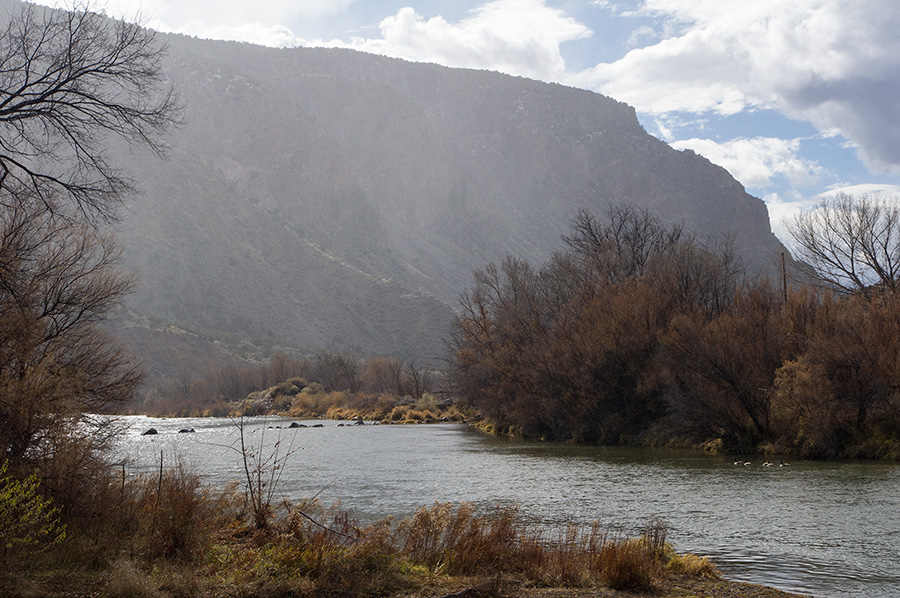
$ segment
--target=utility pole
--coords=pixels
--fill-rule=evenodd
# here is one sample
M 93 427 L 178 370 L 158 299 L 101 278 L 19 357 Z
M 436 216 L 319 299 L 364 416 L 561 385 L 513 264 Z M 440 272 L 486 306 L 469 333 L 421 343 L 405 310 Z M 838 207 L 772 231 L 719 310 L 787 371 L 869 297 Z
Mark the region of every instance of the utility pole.
M 782 272 L 783 300 L 786 305 L 788 297 L 787 286 L 786 261 L 785 251 L 783 251 L 781 252 Z

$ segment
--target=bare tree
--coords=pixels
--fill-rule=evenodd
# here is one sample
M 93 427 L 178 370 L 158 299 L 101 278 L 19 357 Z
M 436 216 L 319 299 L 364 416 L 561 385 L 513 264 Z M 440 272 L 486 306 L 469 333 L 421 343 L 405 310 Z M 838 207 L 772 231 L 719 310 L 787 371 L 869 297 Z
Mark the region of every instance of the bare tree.
M 154 33 L 129 22 L 108 20 L 81 3 L 71 13 L 18 2 L 6 20 L 0 16 L 0 459 L 9 459 L 13 467 L 25 461 L 40 465 L 45 484 L 59 471 L 81 479 L 114 430 L 103 420 L 87 415 L 112 410 L 131 398 L 143 374 L 99 326 L 102 321 L 132 287 L 132 279 L 117 266 L 120 254 L 113 237 L 104 230 L 133 184 L 108 161 L 109 145 L 116 139 L 160 153 L 164 147 L 160 136 L 180 121 L 180 111 L 172 86 L 166 83 L 161 66 L 162 54 Z
M 108 138 L 117 137 L 160 153 L 164 147 L 160 137 L 180 120 L 180 110 L 172 86 L 165 83 L 161 62 L 163 56 L 154 32 L 123 20 L 113 21 L 90 10 L 90 4 L 78 4 L 72 13 L 22 3 L 0 34 L 0 185 L 4 192 L 0 199 L 3 206 L 36 202 L 55 213 L 75 208 L 88 218 L 114 219 L 121 197 L 133 187 L 130 181 L 107 161 Z
M 430 392 L 433 388 L 434 371 L 430 366 L 417 364 L 415 361 L 411 361 L 406 364 L 406 378 L 410 393 L 413 398 L 418 399 L 426 392 Z
M 406 364 L 400 359 L 389 357 L 374 357 L 367 362 L 366 368 L 362 376 L 362 382 L 366 391 L 373 394 L 391 393 L 397 396 L 404 394 L 403 371 Z
M 682 224 L 667 225 L 645 208 L 641 209 L 625 206 L 610 206 L 602 217 L 597 217 L 585 210 L 580 211 L 572 224 L 573 234 L 562 238 L 575 254 L 581 257 L 596 275 L 614 282 L 643 276 L 652 259 L 657 255 L 671 251 L 686 235 Z
M 899 198 L 881 199 L 866 195 L 857 196 L 841 193 L 824 201 L 813 210 L 799 214 L 787 222 L 788 231 L 796 244 L 798 258 L 808 266 L 808 273 L 824 284 L 846 292 L 862 291 L 876 285 L 894 291 L 900 283 L 900 202 Z
M 84 225 L 80 225 L 46 212 L 41 217 L 26 208 L 8 208 L 0 216 L 0 454 L 16 464 L 58 437 L 68 436 L 72 430 L 98 429 L 84 424 L 83 414 L 107 411 L 131 397 L 142 376 L 135 363 L 122 353 L 98 325 L 107 313 L 131 287 L 131 279 L 116 268 L 118 251 L 111 239 Z
M 346 352 L 337 353 L 321 352 L 316 357 L 311 370 L 311 377 L 319 382 L 329 391 L 342 390 L 354 393 L 359 391 L 362 385 L 361 378 L 362 363 L 359 357 Z

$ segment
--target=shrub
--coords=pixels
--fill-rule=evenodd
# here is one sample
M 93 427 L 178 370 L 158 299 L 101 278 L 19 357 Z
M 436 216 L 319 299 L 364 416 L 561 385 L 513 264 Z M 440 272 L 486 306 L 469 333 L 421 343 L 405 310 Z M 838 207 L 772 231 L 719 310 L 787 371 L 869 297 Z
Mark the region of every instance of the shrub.
M 171 560 L 191 560 L 201 555 L 212 540 L 213 530 L 220 529 L 228 522 L 228 518 L 236 519 L 241 518 L 233 502 L 234 487 L 227 487 L 224 491 L 218 492 L 202 487 L 198 475 L 187 471 L 180 463 L 173 468 L 156 475 L 144 475 L 136 481 L 135 511 L 138 524 L 137 540 L 149 558 L 163 558 Z
M 624 539 L 626 540 L 608 542 L 602 547 L 599 556 L 600 579 L 611 588 L 619 590 L 646 590 L 652 587 L 653 574 L 658 568 L 658 561 L 650 555 L 644 542 L 640 539 Z
M 303 390 L 310 385 L 307 379 L 300 377 L 292 377 L 288 378 L 287 382 L 291 384 L 298 389 L 298 392 Z
M 21 481 L 7 474 L 8 464 L 5 460 L 0 467 L 0 561 L 6 569 L 9 559 L 23 556 L 62 542 L 65 537 L 66 526 L 59 522 L 58 510 L 52 506 L 52 501 L 42 496 L 40 492 L 40 483 L 36 472 Z
M 438 411 L 438 404 L 437 400 L 434 395 L 426 391 L 416 402 L 416 408 L 421 411 Z
M 316 382 L 312 382 L 307 385 L 302 391 L 302 393 L 315 395 L 316 394 L 321 394 L 325 392 L 324 386 L 320 383 Z
M 672 552 L 666 565 L 666 569 L 674 573 L 683 574 L 696 577 L 702 577 L 716 579 L 719 577 L 719 572 L 715 565 L 706 556 L 702 557 L 691 554 L 678 555 Z
M 601 580 L 611 588 L 619 590 L 648 590 L 652 588 L 653 580 L 660 570 L 668 551 L 666 541 L 667 525 L 659 519 L 653 517 L 646 526 L 641 537 L 616 540 L 605 542 L 599 551 L 599 567 Z
M 427 566 L 432 571 L 448 574 L 467 575 L 493 570 L 502 570 L 507 566 L 514 566 L 517 540 L 519 535 L 515 509 L 498 509 L 488 515 L 476 516 L 474 506 L 464 503 L 455 508 L 449 503 L 436 503 L 431 507 L 423 507 L 417 510 L 413 517 L 402 521 L 397 526 L 396 539 L 399 551 L 413 562 Z
M 402 421 L 407 418 L 407 415 L 410 410 L 409 407 L 401 405 L 396 405 L 391 411 L 387 417 L 387 419 L 393 422 L 397 422 Z

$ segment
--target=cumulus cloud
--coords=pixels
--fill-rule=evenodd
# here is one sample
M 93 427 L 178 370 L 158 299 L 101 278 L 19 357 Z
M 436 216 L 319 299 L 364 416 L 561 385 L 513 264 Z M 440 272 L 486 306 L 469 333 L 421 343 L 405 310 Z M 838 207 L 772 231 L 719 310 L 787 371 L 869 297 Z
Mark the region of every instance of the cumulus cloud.
M 546 80 L 556 80 L 564 75 L 565 63 L 560 51 L 560 43 L 590 36 L 592 31 L 560 10 L 546 6 L 542 0 L 495 0 L 471 11 L 468 17 L 458 22 L 449 22 L 441 17 L 426 18 L 411 8 L 404 8 L 380 23 L 381 39 L 353 39 L 347 46 L 360 50 L 418 61 L 431 62 L 450 66 L 488 69 Z
M 784 176 L 794 187 L 807 187 L 816 183 L 823 170 L 817 163 L 800 157 L 801 139 L 788 140 L 776 138 L 760 137 L 756 138 L 739 138 L 720 143 L 713 140 L 696 138 L 672 142 L 671 146 L 678 150 L 691 149 L 724 168 L 747 188 L 763 188 L 772 186 L 774 177 Z
M 820 203 L 821 199 L 796 197 L 785 198 L 777 193 L 770 193 L 763 197 L 769 214 L 769 218 L 772 231 L 787 247 L 793 251 L 794 247 L 793 239 L 788 231 L 787 223 L 804 210 L 811 209 Z
M 733 114 L 749 108 L 772 108 L 798 119 L 807 120 L 822 131 L 837 129 L 856 146 L 863 160 L 873 169 L 900 170 L 900 118 L 900 35 L 900 9 L 894 0 L 794 0 L 788 4 L 779 0 L 719 0 L 710 3 L 693 0 L 645 0 L 640 13 L 659 19 L 667 35 L 658 43 L 631 51 L 618 61 L 600 64 L 566 79 L 571 83 L 599 91 L 634 105 L 640 111 L 655 114 L 679 111 Z

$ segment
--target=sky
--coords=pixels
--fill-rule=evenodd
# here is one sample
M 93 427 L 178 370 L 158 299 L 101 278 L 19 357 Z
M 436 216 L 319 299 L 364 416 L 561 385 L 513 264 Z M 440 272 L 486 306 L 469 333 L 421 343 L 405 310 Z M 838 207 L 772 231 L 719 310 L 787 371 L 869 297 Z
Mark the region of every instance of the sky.
M 787 241 L 783 220 L 834 192 L 900 194 L 900 2 L 894 0 L 462 0 L 102 0 L 93 4 L 111 16 L 139 19 L 157 30 L 206 38 L 236 40 L 278 47 L 326 46 L 348 48 L 421 62 L 496 71 L 595 91 L 634 106 L 645 130 L 676 148 L 693 150 L 728 170 L 750 193 L 766 201 L 775 233 Z M 39 0 L 56 6 L 58 0 Z

